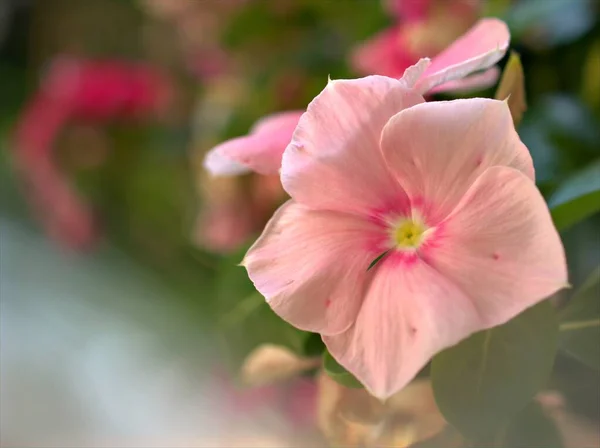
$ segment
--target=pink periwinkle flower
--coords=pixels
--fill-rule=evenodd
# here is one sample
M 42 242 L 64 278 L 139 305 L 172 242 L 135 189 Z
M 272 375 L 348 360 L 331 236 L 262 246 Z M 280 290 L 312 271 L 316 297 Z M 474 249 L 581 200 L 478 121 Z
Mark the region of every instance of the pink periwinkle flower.
M 277 211 L 243 261 L 253 284 L 279 316 L 300 329 L 319 333 L 333 357 L 360 380 L 374 396 L 385 399 L 405 386 L 435 354 L 480 330 L 500 325 L 568 284 L 564 250 L 545 203 L 535 185 L 532 158 L 516 132 L 506 102 L 482 98 L 428 103 L 411 85 L 415 81 L 373 75 L 362 79 L 333 81 L 310 103 L 282 157 L 281 182 L 291 199 Z
M 253 171 L 262 174 L 274 174 L 278 172 L 281 162 L 281 157 L 285 148 L 291 140 L 291 136 L 300 118 L 304 111 L 299 110 L 278 113 L 265 117 L 258 121 L 250 131 L 249 135 L 235 138 L 224 142 L 214 148 L 207 153 L 204 164 L 205 168 L 213 175 L 235 175 Z
M 509 45 L 510 35 L 505 23 L 496 19 L 483 19 L 467 33 L 430 61 L 428 58 L 421 59 L 415 66 L 407 68 L 403 83 L 410 82 L 410 87 L 421 93 L 443 90 L 463 90 L 489 84 L 497 79 L 498 69 L 492 66 L 503 57 Z M 264 118 L 257 123 L 248 135 L 229 140 L 215 147 L 207 153 L 204 165 L 212 175 L 235 175 L 250 171 L 254 171 L 263 174 L 276 174 L 281 166 L 281 157 L 291 138 L 293 132 L 303 111 L 290 111 L 275 114 Z M 409 64 L 407 63 L 399 74 L 403 73 Z M 483 73 L 472 74 L 485 69 Z
M 15 162 L 25 183 L 29 200 L 35 212 L 49 235 L 69 247 L 84 248 L 94 241 L 97 234 L 96 222 L 91 206 L 81 199 L 60 171 L 54 159 L 54 144 L 60 133 L 70 121 L 77 120 L 100 123 L 116 119 L 141 119 L 164 112 L 171 98 L 171 87 L 164 75 L 152 67 L 120 61 L 91 61 L 62 57 L 53 63 L 43 81 L 40 91 L 29 101 L 18 121 L 14 140 Z
M 406 68 L 414 64 L 422 57 L 435 56 L 475 24 L 479 15 L 480 0 L 387 0 L 386 5 L 388 10 L 397 17 L 398 22 L 389 28 L 380 32 L 354 49 L 350 61 L 355 70 L 361 75 L 378 74 L 393 77 L 400 77 Z M 489 84 L 494 82 L 490 74 Z M 484 84 L 470 88 L 485 87 Z

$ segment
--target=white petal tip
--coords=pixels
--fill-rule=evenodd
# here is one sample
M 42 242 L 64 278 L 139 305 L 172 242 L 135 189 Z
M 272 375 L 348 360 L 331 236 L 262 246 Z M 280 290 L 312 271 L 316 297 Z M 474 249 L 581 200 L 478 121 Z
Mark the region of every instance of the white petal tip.
M 407 88 L 413 88 L 417 83 L 431 63 L 431 59 L 426 57 L 420 59 L 417 63 L 409 67 L 405 70 L 403 75 L 400 79 L 400 82 Z
M 207 153 L 204 159 L 203 164 L 204 168 L 213 176 L 233 176 L 243 174 L 248 172 L 251 170 L 243 165 L 237 162 L 227 158 L 216 148 Z

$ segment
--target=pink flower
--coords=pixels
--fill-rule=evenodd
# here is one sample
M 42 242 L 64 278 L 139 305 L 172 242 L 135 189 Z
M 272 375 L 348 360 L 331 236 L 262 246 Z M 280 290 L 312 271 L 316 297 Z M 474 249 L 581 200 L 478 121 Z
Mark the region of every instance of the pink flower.
M 448 47 L 431 60 L 431 64 L 426 67 L 416 83 L 416 88 L 420 93 L 435 92 L 450 90 L 467 90 L 491 85 L 497 79 L 499 72 L 498 68 L 494 66 L 505 54 L 510 42 L 510 33 L 507 26 L 503 21 L 496 19 L 483 19 L 478 22 L 466 33 L 457 39 Z M 416 65 L 423 64 L 422 59 Z
M 116 119 L 139 119 L 162 113 L 167 106 L 171 96 L 170 86 L 164 76 L 155 69 L 147 66 L 116 61 L 88 61 L 63 57 L 56 60 L 43 80 L 42 87 L 26 106 L 17 124 L 14 142 L 16 165 L 20 172 L 27 189 L 29 200 L 38 218 L 44 225 L 48 234 L 68 247 L 83 248 L 92 243 L 97 235 L 96 221 L 90 205 L 82 200 L 56 165 L 54 158 L 54 143 L 61 131 L 71 120 L 84 120 L 96 123 Z
M 399 18 L 409 21 L 421 20 L 427 17 L 429 9 L 431 8 L 431 4 L 433 0 L 383 0 L 384 7 L 391 14 Z
M 134 119 L 162 113 L 167 107 L 172 95 L 171 86 L 164 74 L 155 68 L 147 65 L 115 60 L 83 60 L 67 57 L 60 57 L 54 61 L 42 84 L 41 96 L 46 96 L 70 109 L 70 119 L 82 119 L 96 121 L 103 121 L 119 118 Z
M 393 77 L 400 77 L 406 68 L 414 64 L 422 57 L 437 55 L 455 40 L 473 26 L 479 15 L 479 0 L 387 0 L 386 5 L 388 10 L 400 19 L 399 23 L 381 32 L 357 47 L 351 56 L 351 63 L 357 72 L 363 75 L 376 74 Z M 491 78 L 490 84 L 496 80 Z M 474 38 L 471 43 L 478 41 Z
M 243 201 L 244 197 L 241 194 L 240 197 L 220 203 L 210 203 L 205 205 L 198 219 L 195 229 L 196 233 L 194 237 L 195 242 L 200 246 L 214 252 L 223 253 L 233 252 L 248 240 L 257 231 L 253 217 L 251 204 Z
M 206 156 L 204 165 L 209 172 L 216 175 L 234 175 L 252 171 L 262 174 L 275 174 L 279 170 L 283 151 L 291 139 L 292 134 L 300 118 L 304 111 L 289 111 L 274 114 L 263 118 L 256 123 L 251 130 L 249 135 L 228 140 L 212 149 Z
M 496 19 L 485 19 L 480 22 L 431 61 L 422 58 L 415 66 L 407 68 L 404 81 L 408 87 L 413 87 L 420 93 L 450 89 L 457 90 L 485 85 L 495 81 L 499 72 L 495 66 L 480 74 L 470 74 L 490 67 L 503 57 L 509 45 L 510 35 L 505 23 Z M 248 136 L 240 137 L 225 142 L 212 149 L 205 158 L 205 167 L 212 175 L 235 175 L 252 170 L 262 174 L 276 174 L 280 168 L 282 155 L 303 111 L 292 111 L 272 115 L 261 120 L 255 125 Z M 408 63 L 397 73 L 401 75 L 409 65 Z
M 443 12 L 451 12 L 455 15 L 462 16 L 472 14 L 479 9 L 482 0 L 383 0 L 384 8 L 392 15 L 400 19 L 410 22 L 424 20 L 433 15 L 439 14 Z
M 320 333 L 332 356 L 359 379 L 373 395 L 383 399 L 404 387 L 434 354 L 480 330 L 502 324 L 564 286 L 568 282 L 564 250 L 545 203 L 534 183 L 534 170 L 530 154 L 516 133 L 506 102 L 478 99 L 426 103 L 414 89 L 406 88 L 407 81 L 372 75 L 363 79 L 332 81 L 310 104 L 285 151 L 281 171 L 282 185 L 292 198 L 278 210 L 242 262 L 254 284 L 278 315 L 300 329 Z
M 315 422 L 318 391 L 318 387 L 314 379 L 296 377 L 281 383 L 252 388 L 236 388 L 232 379 L 225 375 L 216 378 L 215 386 L 224 394 L 226 411 L 232 416 L 247 415 L 265 410 L 278 411 L 293 427 L 306 429 L 314 426 Z
M 285 201 L 286 196 L 283 190 L 278 176 L 271 175 L 267 176 L 253 175 L 249 178 L 224 177 L 216 178 L 204 178 L 202 210 L 198 218 L 193 238 L 198 245 L 215 252 L 226 253 L 234 251 L 251 238 L 259 233 L 272 215 L 274 210 Z

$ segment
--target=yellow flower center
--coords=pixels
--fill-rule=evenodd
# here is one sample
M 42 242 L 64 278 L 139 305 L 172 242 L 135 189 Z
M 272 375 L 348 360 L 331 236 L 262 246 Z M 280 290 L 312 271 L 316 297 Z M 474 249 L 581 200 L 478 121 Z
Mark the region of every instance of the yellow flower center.
M 423 240 L 426 229 L 425 225 L 413 219 L 407 219 L 400 222 L 395 228 L 393 232 L 393 238 L 397 249 L 415 249 L 419 247 Z

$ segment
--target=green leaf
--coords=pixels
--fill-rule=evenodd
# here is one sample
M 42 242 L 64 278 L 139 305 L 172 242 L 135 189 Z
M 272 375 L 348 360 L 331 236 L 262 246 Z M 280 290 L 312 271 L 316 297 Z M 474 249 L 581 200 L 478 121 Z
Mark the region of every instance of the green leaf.
M 333 379 L 340 384 L 347 387 L 352 388 L 363 388 L 363 385 L 349 372 L 334 359 L 328 351 L 325 351 L 324 355 L 324 368 L 326 373 Z
M 512 50 L 509 60 L 505 67 L 498 87 L 496 91 L 495 98 L 502 101 L 506 100 L 508 104 L 515 127 L 519 124 L 527 107 L 526 101 L 525 84 L 523 70 L 519 54 Z
M 455 428 L 448 424 L 441 432 L 429 439 L 410 445 L 410 448 L 462 448 L 466 446 L 464 439 L 460 433 Z
M 552 369 L 555 355 L 558 332 L 557 316 L 550 302 L 545 301 L 524 312 L 504 325 L 480 332 L 435 356 L 433 360 L 431 376 L 435 397 L 440 410 L 448 421 L 458 429 L 467 438 L 476 441 L 488 440 L 506 427 L 510 419 L 526 405 L 545 383 Z
M 520 42 L 524 41 L 536 47 L 546 48 L 574 41 L 587 32 L 594 26 L 594 5 L 592 0 L 530 0 L 521 2 L 515 2 L 505 19 L 509 25 L 512 39 Z
M 325 346 L 323 342 L 320 334 L 314 333 L 307 333 L 304 343 L 303 348 L 303 352 L 304 356 L 308 357 L 312 357 L 321 356 L 325 350 Z
M 517 447 L 562 448 L 564 445 L 561 435 L 553 420 L 545 414 L 541 406 L 538 402 L 533 401 L 515 417 L 506 431 L 502 445 L 506 447 Z
M 547 132 L 553 136 L 556 142 L 562 149 L 571 152 L 580 145 L 585 148 L 585 154 L 581 152 L 577 159 L 589 161 L 591 156 L 597 154 L 597 143 L 600 138 L 600 130 L 597 125 L 597 120 L 593 111 L 586 106 L 580 99 L 572 95 L 563 93 L 553 93 L 545 95 L 538 100 L 538 112 L 548 127 Z M 564 160 L 570 160 L 570 156 Z M 578 165 L 570 165 L 574 167 Z
M 593 214 L 600 211 L 600 159 L 563 182 L 551 197 L 548 202 L 554 222 L 558 230 L 562 231 Z
M 600 104 L 600 64 L 597 63 L 600 61 L 600 40 L 597 39 L 591 46 L 582 69 L 582 76 L 581 97 L 590 108 L 597 108 Z
M 559 343 L 562 350 L 584 363 L 600 371 L 600 265 L 590 275 L 583 285 L 579 288 L 565 308 L 560 313 L 560 327 Z
M 389 250 L 387 250 L 374 259 L 370 264 L 367 269 L 367 271 L 371 270 L 380 260 L 388 254 Z
M 488 0 L 481 5 L 483 9 L 482 17 L 503 17 L 511 5 L 511 0 Z
M 237 371 L 249 353 L 260 345 L 267 343 L 280 345 L 290 349 L 299 354 L 303 353 L 307 333 L 293 327 L 274 313 L 262 295 L 256 291 L 244 268 L 237 265 L 242 258 L 244 251 L 224 259 L 220 268 L 220 275 L 217 281 L 215 330 L 220 338 L 224 360 L 233 371 Z
M 267 343 L 283 346 L 290 349 L 296 353 L 302 353 L 306 336 L 304 332 L 297 330 L 274 313 L 261 295 L 256 292 L 242 299 L 228 312 L 221 315 L 217 329 L 225 351 L 226 360 L 230 368 L 235 371 L 242 365 L 248 354 L 261 345 Z
M 555 190 L 559 181 L 563 180 L 595 159 L 598 153 L 598 141 L 600 141 L 600 130 L 593 112 L 574 95 L 563 93 L 543 94 L 533 102 L 519 127 L 519 135 L 530 151 L 534 162 L 537 186 L 545 186 Z M 535 82 L 528 86 L 530 91 L 539 86 Z

